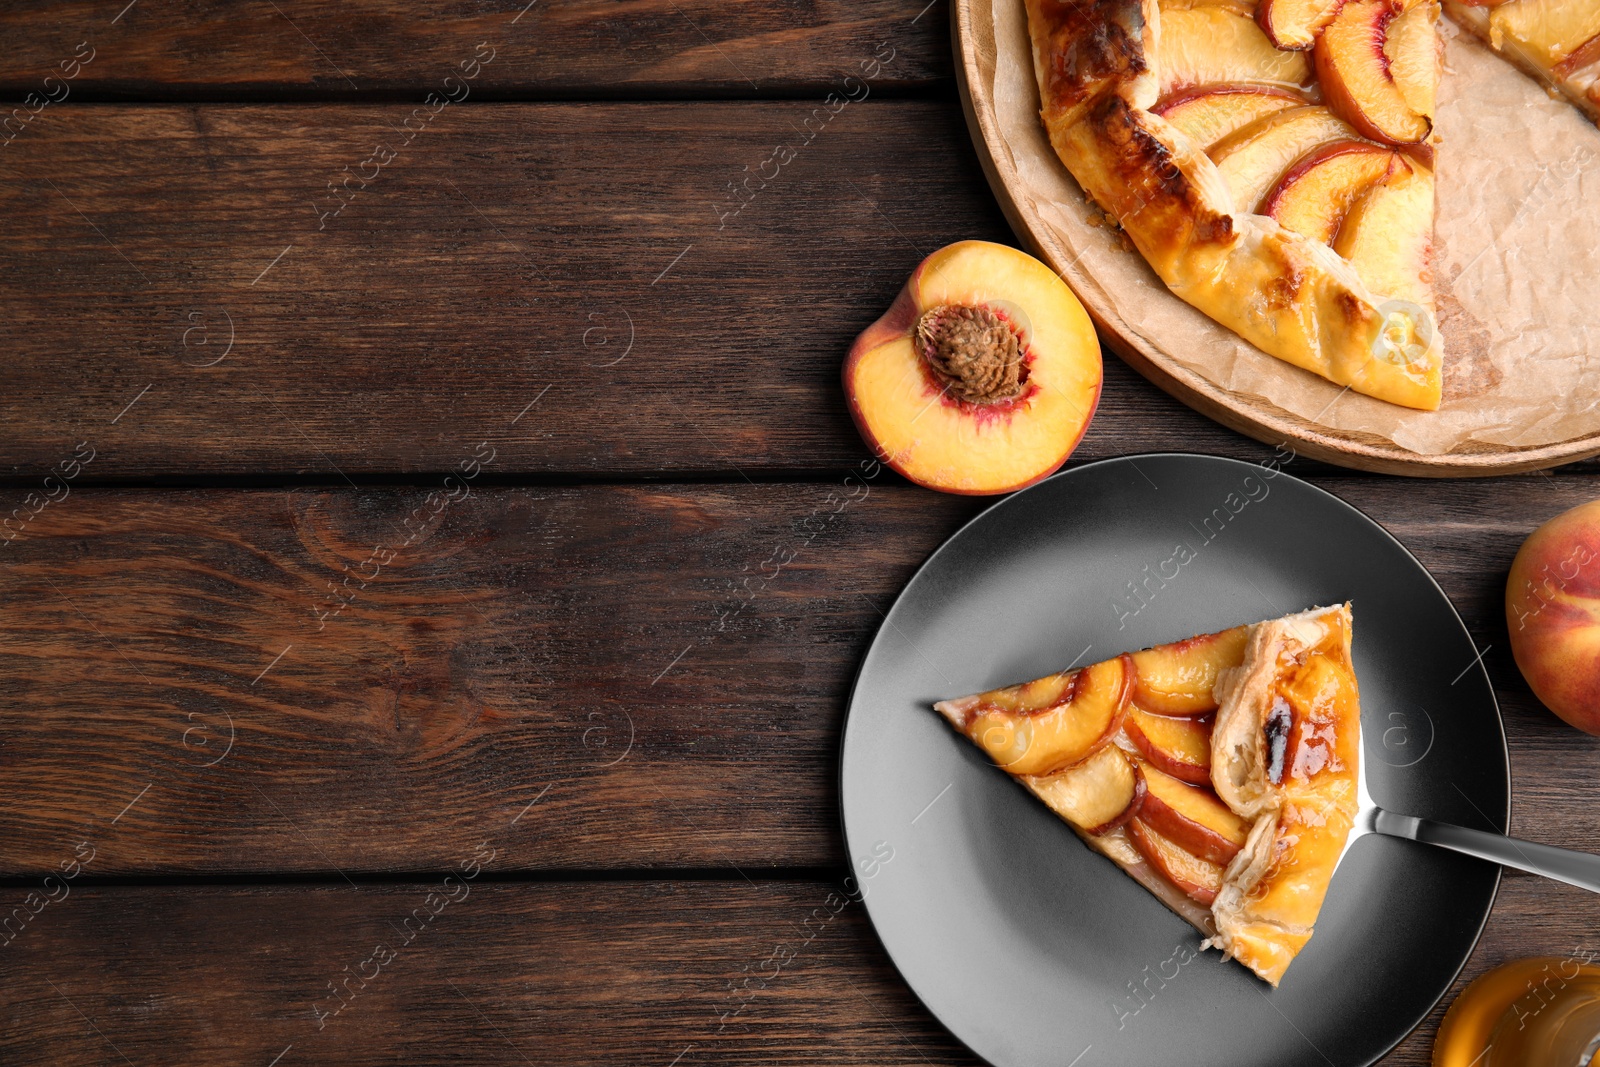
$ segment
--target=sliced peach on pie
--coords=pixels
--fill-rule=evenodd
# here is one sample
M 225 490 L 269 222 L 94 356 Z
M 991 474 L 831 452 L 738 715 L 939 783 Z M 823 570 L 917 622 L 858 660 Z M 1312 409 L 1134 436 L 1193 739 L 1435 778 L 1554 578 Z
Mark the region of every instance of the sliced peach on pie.
M 1400 167 L 1356 201 L 1345 218 L 1332 247 L 1353 265 L 1364 285 L 1381 298 L 1402 300 L 1431 310 L 1434 303 L 1431 283 L 1434 211 L 1433 175 L 1430 169 L 1415 159 L 1405 159 Z
M 1237 666 L 1244 656 L 1247 627 L 1241 626 L 1232 629 L 1195 637 L 1133 653 L 1131 657 L 1135 672 L 1134 701 L 1142 710 L 1159 715 L 1186 716 L 1203 715 L 1218 708 L 1212 693 L 1220 671 Z
M 1160 30 L 1156 69 L 1161 75 L 1160 95 L 1164 97 L 1183 89 L 1216 84 L 1242 84 L 1276 86 L 1291 89 L 1311 82 L 1311 66 L 1301 53 L 1277 50 L 1254 19 L 1251 7 L 1227 2 L 1188 3 L 1178 0 L 1160 4 Z
M 1496 7 L 1490 16 L 1489 31 L 1493 47 L 1500 48 L 1512 41 L 1521 53 L 1543 69 L 1557 68 L 1563 76 L 1586 65 L 1583 56 L 1600 34 L 1600 0 L 1514 0 Z
M 1228 186 L 1236 213 L 1254 213 L 1265 195 L 1293 163 L 1322 144 L 1358 138 L 1356 130 L 1325 106 L 1307 106 L 1277 112 L 1244 126 L 1207 151 Z
M 1269 39 L 1275 46 L 1282 49 L 1303 50 L 1311 48 L 1318 34 L 1332 19 L 1342 0 L 1262 0 L 1256 11 L 1256 18 Z
M 1225 866 L 1244 845 L 1251 825 L 1224 805 L 1211 790 L 1183 782 L 1149 765 L 1142 768 L 1146 791 L 1139 814 L 1141 820 L 1182 848 L 1200 858 Z
M 1286 228 L 1324 244 L 1332 243 L 1346 215 L 1357 200 L 1402 164 L 1396 150 L 1369 142 L 1348 140 L 1325 145 L 1314 150 L 1290 167 L 1262 201 L 1261 213 L 1273 218 Z
M 985 708 L 1020 715 L 1033 714 L 1063 705 L 1071 701 L 1082 676 L 1082 671 L 1068 670 L 1045 676 L 1031 681 L 982 694 L 980 701 Z
M 1076 827 L 1092 835 L 1102 835 L 1122 826 L 1138 812 L 1145 794 L 1144 777 L 1125 753 L 1115 745 L 1107 745 L 1093 755 L 1068 769 L 1044 776 L 1036 776 L 1024 779 L 1036 795 L 1060 816 Z
M 1199 785 L 1209 785 L 1211 761 L 1210 747 L 1211 723 L 1207 718 L 1195 719 L 1153 715 L 1134 705 L 1129 708 L 1123 728 L 1127 738 L 1153 766 L 1182 781 Z
M 1102 378 L 1100 349 L 1091 319 L 1072 292 L 1049 267 L 1019 250 L 988 242 L 965 241 L 942 248 L 920 263 L 889 310 L 856 340 L 843 367 L 844 388 L 856 427 L 881 460 L 915 483 L 953 493 L 992 494 L 1023 488 L 1057 470 L 1079 442 L 1098 404 Z
M 1419 143 L 1431 133 L 1434 86 L 1437 80 L 1437 53 L 1430 21 L 1415 31 L 1405 29 L 1402 0 L 1346 0 L 1316 42 L 1313 53 L 1320 82 L 1331 107 L 1366 137 L 1394 144 Z M 1433 5 L 1408 1 L 1419 14 L 1411 18 L 1432 20 Z
M 1438 9 L 1437 4 L 1408 0 L 1407 5 L 1389 25 L 1384 46 L 1384 55 L 1394 84 L 1410 108 L 1431 120 L 1435 113 L 1441 58 L 1437 28 Z
M 1131 690 L 1133 671 L 1129 657 L 1121 657 L 1084 668 L 1065 699 L 1051 706 L 1033 711 L 1014 711 L 980 697 L 965 732 L 1000 766 L 1016 775 L 1045 775 L 1081 761 L 1110 742 L 1119 730 Z
M 1189 136 L 1202 149 L 1209 147 L 1240 128 L 1267 115 L 1309 103 L 1303 94 L 1272 86 L 1202 86 L 1179 92 L 1160 102 L 1152 110 Z
M 1190 898 L 1208 906 L 1214 902 L 1222 884 L 1223 869 L 1220 865 L 1195 856 L 1152 827 L 1142 817 L 1135 817 L 1128 823 L 1128 832 L 1140 854 L 1165 877 Z
M 1351 614 L 1347 604 L 1320 608 L 1127 654 L 1018 685 L 937 702 L 934 709 L 1072 827 L 1089 847 L 1115 864 L 1209 937 L 1209 942 L 1274 985 L 1308 938 L 1355 815 L 1357 761 L 1360 755 L 1360 712 L 1351 653 Z M 1159 716 L 1136 704 L 1144 685 L 1179 713 Z M 1198 711 L 1215 707 L 1214 720 Z

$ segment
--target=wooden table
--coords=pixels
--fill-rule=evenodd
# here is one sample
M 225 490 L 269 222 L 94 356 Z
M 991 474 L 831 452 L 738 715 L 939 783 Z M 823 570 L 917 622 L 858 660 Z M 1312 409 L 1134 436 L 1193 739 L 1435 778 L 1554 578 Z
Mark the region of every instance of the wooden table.
M 856 904 L 806 926 L 844 877 L 834 775 L 844 700 L 858 658 L 911 570 L 986 502 L 933 494 L 885 476 L 836 514 L 843 478 L 865 456 L 836 384 L 843 351 L 925 253 L 957 238 L 1011 240 L 976 164 L 952 85 L 946 4 L 924 0 L 396 2 L 34 0 L 0 13 L 0 91 L 16 103 L 1 152 L 0 331 L 8 355 L 0 406 L 6 535 L 0 553 L 1 1062 L 65 1064 L 530 1063 L 974 1063 L 902 984 Z M 1516 546 L 1546 517 L 1600 494 L 1600 466 L 1482 482 L 1422 483 L 1296 463 L 1290 468 L 1369 512 L 1434 571 L 1481 645 L 1502 702 L 1516 776 L 1514 833 L 1593 849 L 1600 824 L 1590 793 L 1598 747 L 1540 709 L 1507 656 L 1501 586 Z M 1109 358 L 1101 411 L 1072 462 L 1173 447 L 1264 460 L 1273 450 L 1208 423 Z M 1512 957 L 1594 947 L 1600 900 L 1511 873 L 1467 977 Z M 1385 1063 L 1424 1065 L 1438 1013 Z M 770 581 L 763 567 L 787 548 L 798 556 Z

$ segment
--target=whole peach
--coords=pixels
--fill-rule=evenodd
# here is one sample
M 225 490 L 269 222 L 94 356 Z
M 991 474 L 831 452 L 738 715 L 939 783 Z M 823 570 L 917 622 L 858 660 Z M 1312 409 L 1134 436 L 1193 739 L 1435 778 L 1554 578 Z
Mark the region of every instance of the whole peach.
M 1511 567 L 1506 593 L 1506 612 L 1513 656 L 1532 690 L 1549 709 L 1576 728 L 1600 737 L 1600 500 L 1571 509 L 1540 526 L 1522 545 Z

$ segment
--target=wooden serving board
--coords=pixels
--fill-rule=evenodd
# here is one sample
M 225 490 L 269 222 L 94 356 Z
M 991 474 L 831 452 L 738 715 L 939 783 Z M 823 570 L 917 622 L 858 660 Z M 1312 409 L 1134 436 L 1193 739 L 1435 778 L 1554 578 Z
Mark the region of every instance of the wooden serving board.
M 1379 435 L 1348 430 L 1292 413 L 1260 397 L 1224 388 L 1173 356 L 1176 346 L 1199 343 L 1189 336 L 1154 338 L 1131 331 L 1081 267 L 1082 254 L 1074 252 L 1060 230 L 1044 221 L 1002 134 L 993 89 L 998 58 L 994 19 L 996 3 L 1019 3 L 1023 0 L 952 0 L 951 10 L 958 82 L 970 133 L 993 192 L 1016 234 L 1032 252 L 1057 271 L 1082 300 L 1107 345 L 1154 384 L 1204 415 L 1264 443 L 1292 448 L 1301 455 L 1341 466 L 1374 472 L 1429 477 L 1481 477 L 1540 469 L 1600 455 L 1600 431 L 1523 449 L 1473 441 L 1444 453 L 1426 454 L 1406 449 Z M 1004 61 L 1032 65 L 1031 55 L 1007 55 Z M 1564 389 L 1563 381 L 1550 382 L 1552 395 Z M 1304 373 L 1285 365 L 1284 374 Z M 1091 223 L 1081 222 L 1085 236 Z M 1447 332 L 1447 373 L 1450 352 Z M 1068 212 L 1076 226 L 1079 216 Z M 1167 294 L 1176 305 L 1180 298 Z

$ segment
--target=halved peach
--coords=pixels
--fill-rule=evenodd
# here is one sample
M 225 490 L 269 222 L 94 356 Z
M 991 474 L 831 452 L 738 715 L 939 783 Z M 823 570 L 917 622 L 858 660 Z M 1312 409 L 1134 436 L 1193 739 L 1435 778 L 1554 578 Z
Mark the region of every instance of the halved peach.
M 1139 816 L 1145 823 L 1185 850 L 1204 860 L 1225 866 L 1244 845 L 1251 826 L 1222 803 L 1211 790 L 1184 783 L 1147 764 L 1141 770 L 1147 787 Z
M 1261 213 L 1273 218 L 1286 228 L 1325 244 L 1331 244 L 1351 207 L 1361 196 L 1403 164 L 1397 151 L 1365 141 L 1347 140 L 1326 145 L 1314 150 L 1290 167 L 1262 203 Z
M 1137 815 L 1128 824 L 1129 835 L 1142 856 L 1166 878 L 1192 899 L 1207 906 L 1213 903 L 1221 887 L 1223 868 L 1186 851 L 1154 829 Z
M 1356 130 L 1324 106 L 1305 106 L 1270 114 L 1241 128 L 1211 148 L 1208 152 L 1228 186 L 1236 213 L 1254 213 L 1263 197 L 1294 162 L 1321 144 L 1358 137 Z
M 1082 762 L 1054 774 L 1030 779 L 1029 783 L 1048 806 L 1070 823 L 1093 835 L 1101 835 L 1123 825 L 1138 812 L 1145 790 L 1143 777 L 1130 759 L 1116 745 L 1108 745 Z
M 1542 66 L 1555 67 L 1564 64 L 1600 34 L 1600 0 L 1517 0 L 1499 6 L 1491 13 L 1489 25 L 1491 40 L 1497 47 L 1503 47 L 1507 40 L 1515 42 L 1519 51 Z M 1575 62 L 1561 73 L 1568 73 L 1586 64 Z
M 1208 148 L 1236 130 L 1264 116 L 1293 107 L 1305 105 L 1308 101 L 1303 94 L 1273 86 L 1202 86 L 1181 91 L 1170 98 L 1160 102 L 1152 110 L 1190 137 L 1202 149 Z
M 1287 88 L 1308 85 L 1311 80 L 1311 66 L 1301 53 L 1277 50 L 1256 22 L 1251 8 L 1242 4 L 1223 2 L 1186 3 L 1181 0 L 1171 0 L 1160 5 L 1160 34 L 1156 69 L 1161 75 L 1160 96 L 1165 97 L 1180 89 L 1217 84 L 1271 85 Z
M 1212 721 L 1208 718 L 1192 719 L 1153 715 L 1131 704 L 1123 728 L 1128 739 L 1152 765 L 1179 780 L 1197 785 L 1210 785 Z
M 954 493 L 995 494 L 1023 488 L 1054 472 L 1073 451 L 1095 413 L 1102 382 L 1101 353 L 1092 323 L 1078 299 L 1048 267 L 1021 251 L 989 242 L 965 241 L 939 249 L 918 266 L 889 310 L 855 340 L 843 368 L 844 388 L 856 427 L 881 460 L 919 485 Z
M 1213 711 L 1218 707 L 1212 693 L 1220 670 L 1238 666 L 1242 662 L 1247 640 L 1247 627 L 1241 626 L 1216 633 L 1198 636 L 1134 653 L 1130 656 L 1135 670 L 1134 701 L 1144 710 L 1158 715 L 1195 716 Z
M 1334 17 L 1341 0 L 1262 0 L 1256 11 L 1257 20 L 1271 42 L 1280 49 L 1303 50 L 1311 48 L 1318 34 Z
M 1412 31 L 1390 38 L 1391 25 L 1399 21 L 1405 7 L 1417 4 L 1415 0 L 1346 0 L 1316 42 L 1313 53 L 1320 82 L 1332 108 L 1366 137 L 1395 144 L 1421 143 L 1431 133 L 1433 86 L 1437 79 L 1437 51 L 1431 22 L 1432 4 L 1421 5 L 1423 23 L 1411 22 Z M 1407 79 L 1403 85 L 1396 78 L 1402 75 Z
M 1043 710 L 1020 714 L 997 707 L 980 705 L 968 724 L 967 733 L 1001 767 L 1015 775 L 1046 775 L 1079 762 L 1109 743 L 1119 730 L 1131 690 L 1133 671 L 1129 657 L 1123 656 L 1084 668 L 1067 701 Z
M 1402 300 L 1428 309 L 1433 306 L 1431 271 L 1434 225 L 1434 195 L 1432 171 L 1415 159 L 1405 159 L 1402 166 L 1356 201 L 1345 218 L 1333 246 L 1335 251 L 1353 265 L 1364 285 L 1380 299 Z

